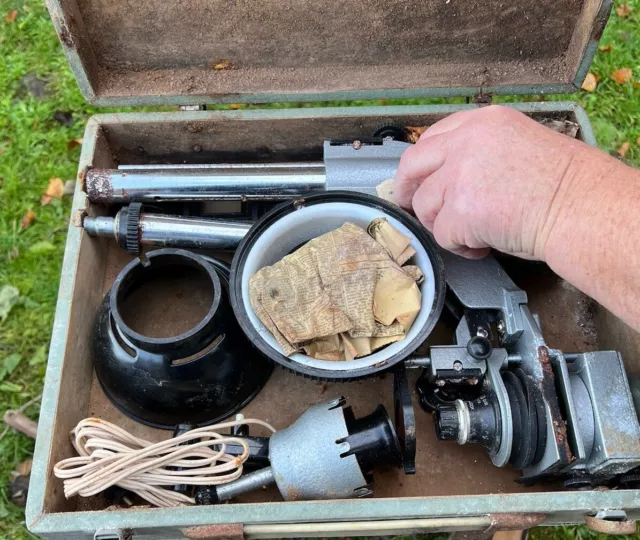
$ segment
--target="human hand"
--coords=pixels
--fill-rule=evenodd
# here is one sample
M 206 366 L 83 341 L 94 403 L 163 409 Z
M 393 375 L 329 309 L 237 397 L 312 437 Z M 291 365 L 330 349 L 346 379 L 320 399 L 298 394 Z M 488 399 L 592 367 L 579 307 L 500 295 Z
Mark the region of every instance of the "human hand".
M 564 220 L 563 207 L 571 204 L 567 199 L 580 195 L 582 178 L 596 168 L 615 165 L 617 160 L 583 143 L 545 127 L 521 113 L 506 107 L 491 106 L 483 108 L 455 113 L 430 127 L 420 138 L 419 142 L 403 154 L 393 185 L 394 198 L 398 204 L 413 211 L 442 247 L 469 258 L 478 258 L 486 255 L 491 248 L 522 257 L 545 260 L 546 244 L 557 222 Z

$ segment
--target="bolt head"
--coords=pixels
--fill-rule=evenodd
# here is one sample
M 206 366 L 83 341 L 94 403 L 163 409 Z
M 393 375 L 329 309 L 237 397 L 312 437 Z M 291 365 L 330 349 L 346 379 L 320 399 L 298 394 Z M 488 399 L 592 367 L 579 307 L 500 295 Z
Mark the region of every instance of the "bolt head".
M 445 381 L 439 379 L 435 381 L 436 386 L 441 387 L 445 385 Z
M 360 149 L 362 145 L 361 141 L 357 140 L 354 140 L 356 141 L 353 141 L 352 146 L 354 150 L 358 150 Z
M 458 360 L 455 360 L 453 364 L 453 369 L 458 372 L 463 370 L 463 363 Z

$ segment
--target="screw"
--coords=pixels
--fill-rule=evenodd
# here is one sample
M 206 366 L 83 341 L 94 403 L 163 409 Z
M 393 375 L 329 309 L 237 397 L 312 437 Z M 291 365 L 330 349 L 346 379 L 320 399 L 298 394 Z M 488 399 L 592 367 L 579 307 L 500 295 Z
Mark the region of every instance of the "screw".
M 484 327 L 478 327 L 477 330 L 477 336 L 485 338 L 488 338 L 489 333 L 488 332 Z
M 458 372 L 463 370 L 463 363 L 457 360 L 453 362 L 453 369 Z
M 506 327 L 505 323 L 503 320 L 499 320 L 497 324 L 497 329 L 501 334 L 505 333 Z
M 443 380 L 436 380 L 435 382 L 436 386 L 441 387 L 445 385 L 445 381 Z
M 357 140 L 354 140 L 356 141 L 353 141 L 352 146 L 354 150 L 358 150 L 360 149 L 362 145 L 361 141 Z

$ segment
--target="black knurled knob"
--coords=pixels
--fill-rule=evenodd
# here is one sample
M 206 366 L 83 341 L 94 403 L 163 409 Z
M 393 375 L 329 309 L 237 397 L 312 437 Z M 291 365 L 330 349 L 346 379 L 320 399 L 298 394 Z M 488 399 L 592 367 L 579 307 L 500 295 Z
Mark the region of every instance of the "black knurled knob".
M 457 440 L 458 438 L 460 425 L 457 411 L 455 407 L 443 407 L 437 412 L 436 423 L 436 433 L 439 440 Z
M 139 222 L 142 209 L 142 203 L 129 203 L 126 219 L 126 249 L 130 254 L 138 256 L 140 253 Z

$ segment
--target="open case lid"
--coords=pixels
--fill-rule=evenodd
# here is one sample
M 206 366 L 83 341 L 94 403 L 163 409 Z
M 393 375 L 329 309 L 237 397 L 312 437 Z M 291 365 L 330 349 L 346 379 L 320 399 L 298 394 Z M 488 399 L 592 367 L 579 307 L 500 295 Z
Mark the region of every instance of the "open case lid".
M 286 0 L 147 0 L 47 0 L 52 19 L 86 100 L 99 106 L 336 100 L 442 96 L 469 96 L 491 93 L 566 93 L 579 88 L 588 70 L 611 8 L 611 0 Z

